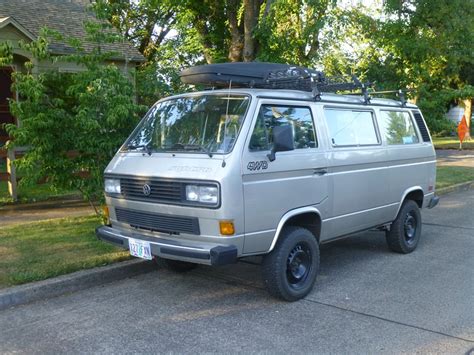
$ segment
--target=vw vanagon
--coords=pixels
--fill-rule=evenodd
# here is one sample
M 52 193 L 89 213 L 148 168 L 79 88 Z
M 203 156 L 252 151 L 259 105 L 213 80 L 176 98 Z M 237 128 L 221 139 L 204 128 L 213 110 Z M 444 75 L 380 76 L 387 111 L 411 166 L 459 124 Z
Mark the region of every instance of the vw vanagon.
M 159 101 L 152 107 L 120 149 L 105 170 L 105 191 L 110 223 L 97 229 L 97 238 L 129 250 L 133 256 L 159 260 L 173 270 L 185 272 L 198 264 L 219 265 L 234 263 L 240 258 L 262 254 L 263 281 L 271 295 L 290 301 L 299 299 L 310 293 L 318 273 L 320 244 L 357 232 L 375 228 L 385 231 L 388 248 L 399 253 L 410 253 L 417 247 L 421 234 L 421 209 L 434 207 L 438 202 L 435 192 L 436 159 L 428 128 L 418 107 L 403 100 L 395 100 L 371 97 L 364 85 L 357 81 L 350 85 L 332 84 L 320 73 L 304 68 L 265 63 L 235 63 L 194 67 L 182 72 L 182 81 L 209 86 L 206 90 L 169 97 Z M 356 88 L 363 90 L 360 95 L 338 94 L 334 92 Z

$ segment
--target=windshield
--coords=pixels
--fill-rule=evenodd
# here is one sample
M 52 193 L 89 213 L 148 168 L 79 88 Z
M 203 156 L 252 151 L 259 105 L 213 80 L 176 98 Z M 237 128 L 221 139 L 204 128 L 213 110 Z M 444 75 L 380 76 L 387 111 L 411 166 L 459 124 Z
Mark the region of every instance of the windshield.
M 241 95 L 218 95 L 204 94 L 204 95 L 176 98 L 157 103 L 146 115 L 138 127 L 132 134 L 123 149 L 128 151 L 141 150 L 148 152 L 177 152 L 181 151 L 206 153 L 211 156 L 215 153 L 227 153 L 231 151 L 239 132 L 250 101 L 249 97 Z

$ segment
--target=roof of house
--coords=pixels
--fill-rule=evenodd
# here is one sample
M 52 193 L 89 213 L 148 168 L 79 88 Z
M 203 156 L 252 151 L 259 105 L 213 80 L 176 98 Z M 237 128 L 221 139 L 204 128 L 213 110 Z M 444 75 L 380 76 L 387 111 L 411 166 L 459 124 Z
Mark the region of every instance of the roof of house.
M 84 38 L 86 34 L 84 27 L 84 21 L 97 21 L 96 16 L 87 8 L 91 0 L 0 0 L 0 21 L 5 25 L 8 23 L 18 28 L 22 32 L 26 32 L 26 36 L 32 35 L 36 38 L 38 37 L 41 29 L 45 27 L 59 32 L 66 37 Z M 123 60 L 126 58 L 132 62 L 142 62 L 145 60 L 139 51 L 128 42 L 123 42 L 109 43 L 102 45 L 103 50 L 117 53 L 117 59 Z M 75 50 L 65 43 L 57 42 L 52 41 L 49 46 L 50 52 L 54 54 L 69 54 Z M 92 48 L 94 44 L 85 42 L 84 46 L 86 50 Z M 3 27 L 0 23 L 0 28 Z

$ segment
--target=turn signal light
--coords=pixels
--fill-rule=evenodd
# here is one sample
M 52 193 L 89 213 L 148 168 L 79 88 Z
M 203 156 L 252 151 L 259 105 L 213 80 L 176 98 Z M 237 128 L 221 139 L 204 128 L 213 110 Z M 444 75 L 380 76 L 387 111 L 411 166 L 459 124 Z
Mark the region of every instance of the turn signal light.
M 219 222 L 220 230 L 220 234 L 223 235 L 232 235 L 236 232 L 235 231 L 234 225 L 232 221 L 221 221 Z
M 104 205 L 103 207 L 102 205 L 102 217 L 104 225 L 110 225 L 109 213 L 109 209 L 108 206 Z

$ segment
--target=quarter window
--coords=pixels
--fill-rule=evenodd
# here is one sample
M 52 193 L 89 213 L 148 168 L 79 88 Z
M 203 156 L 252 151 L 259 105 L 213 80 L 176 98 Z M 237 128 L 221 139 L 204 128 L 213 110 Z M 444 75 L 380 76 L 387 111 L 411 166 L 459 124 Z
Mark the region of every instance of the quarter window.
M 386 111 L 380 111 L 379 124 L 381 132 L 389 145 L 399 145 L 420 143 L 416 131 L 409 113 L 408 112 Z
M 272 137 L 272 129 L 276 126 L 283 126 L 288 125 L 292 126 L 294 135 L 294 145 L 295 149 L 300 149 L 313 148 L 317 147 L 317 143 L 313 121 L 310 108 L 306 107 L 284 106 L 262 105 L 259 112 L 253 133 L 250 140 L 249 149 L 253 151 L 271 150 L 273 146 Z
M 343 110 L 339 109 L 329 109 L 330 108 L 324 110 L 332 144 L 335 146 L 349 146 L 372 145 L 380 144 L 379 143 L 374 123 L 372 111 Z

